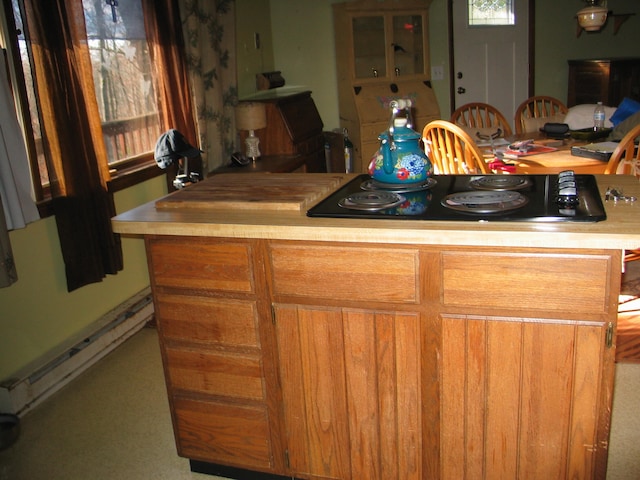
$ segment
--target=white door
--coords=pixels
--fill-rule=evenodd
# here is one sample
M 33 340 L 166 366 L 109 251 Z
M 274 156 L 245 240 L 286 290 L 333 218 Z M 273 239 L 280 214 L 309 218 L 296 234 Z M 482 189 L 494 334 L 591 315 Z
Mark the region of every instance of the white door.
M 454 109 L 467 103 L 476 102 L 488 103 L 499 109 L 514 128 L 513 121 L 516 107 L 528 97 L 528 24 L 529 0 L 512 0 L 515 25 L 469 26 L 468 0 L 452 0 L 454 59 L 454 72 L 453 87 Z M 494 0 L 489 2 L 485 0 L 484 5 L 503 4 L 504 0 Z

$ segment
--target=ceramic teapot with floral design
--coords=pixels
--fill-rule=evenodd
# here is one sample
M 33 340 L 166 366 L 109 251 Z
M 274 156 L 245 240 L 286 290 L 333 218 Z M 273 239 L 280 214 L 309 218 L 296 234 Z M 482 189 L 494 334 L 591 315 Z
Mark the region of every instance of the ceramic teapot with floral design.
M 393 100 L 390 104 L 392 111 L 389 129 L 379 135 L 380 147 L 372 159 L 369 166 L 369 173 L 374 180 L 384 183 L 398 184 L 419 183 L 425 182 L 433 171 L 431 162 L 420 146 L 420 135 L 411 128 L 410 107 L 411 109 L 411 100 Z M 405 110 L 405 116 L 399 118 L 398 114 L 401 110 Z

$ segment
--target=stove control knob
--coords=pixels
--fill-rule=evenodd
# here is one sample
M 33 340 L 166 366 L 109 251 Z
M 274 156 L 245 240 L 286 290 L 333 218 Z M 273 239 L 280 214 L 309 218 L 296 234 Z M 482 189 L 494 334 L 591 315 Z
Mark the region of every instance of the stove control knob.
M 559 172 L 557 181 L 558 193 L 557 202 L 560 207 L 565 208 L 569 207 L 570 208 L 575 207 L 579 202 L 578 191 L 575 173 L 570 170 Z

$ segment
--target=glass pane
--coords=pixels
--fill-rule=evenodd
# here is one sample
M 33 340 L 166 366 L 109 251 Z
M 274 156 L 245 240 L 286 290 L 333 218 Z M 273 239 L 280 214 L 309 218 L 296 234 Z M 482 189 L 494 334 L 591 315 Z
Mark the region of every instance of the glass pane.
M 12 0 L 12 6 L 14 14 L 14 19 L 18 34 L 18 44 L 20 52 L 22 66 L 26 87 L 27 98 L 31 123 L 31 127 L 34 139 L 41 185 L 46 188 L 49 184 L 49 176 L 45 158 L 43 151 L 42 137 L 39 112 L 36 101 L 30 58 L 24 33 L 25 31 L 21 16 L 21 11 L 18 5 L 18 0 Z M 20 108 L 20 102 L 16 100 L 16 105 Z
M 386 76 L 385 40 L 384 23 L 384 18 L 380 16 L 374 17 L 359 17 L 353 18 L 354 57 L 355 73 L 356 78 L 369 78 L 379 76 Z
M 515 21 L 513 3 L 516 0 L 468 0 L 469 26 L 496 25 L 514 25 Z
M 395 75 L 398 76 L 424 73 L 424 51 L 422 15 L 403 15 L 393 17 L 393 41 L 392 45 L 394 54 L 394 61 Z
M 88 41 L 93 69 L 95 91 L 100 113 L 104 139 L 110 164 L 152 151 L 161 132 L 148 47 L 146 40 L 142 10 L 140 0 L 119 2 L 120 6 L 114 7 L 101 0 L 83 0 Z

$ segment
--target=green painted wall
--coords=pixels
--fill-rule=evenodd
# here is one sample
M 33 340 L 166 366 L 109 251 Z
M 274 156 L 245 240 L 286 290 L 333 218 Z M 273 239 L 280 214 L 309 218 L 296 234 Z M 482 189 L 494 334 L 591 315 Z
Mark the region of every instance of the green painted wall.
M 50 217 L 33 223 L 22 229 L 9 232 L 19 278 L 17 283 L 0 291 L 0 380 L 12 377 L 20 370 L 37 362 L 39 358 L 55 355 L 73 338 L 112 309 L 149 285 L 149 281 L 143 239 L 123 237 L 124 270 L 116 275 L 107 276 L 103 282 L 89 285 L 70 293 L 66 290 L 66 281 L 54 217 Z M 115 197 L 117 212 L 123 212 L 166 194 L 166 182 L 161 175 L 140 185 L 117 193 Z
M 636 0 L 609 0 L 609 8 L 615 13 L 635 13 L 621 27 L 616 35 L 614 35 L 614 21 L 610 18 L 600 32 L 582 33 L 578 38 L 576 34 L 577 30 L 576 12 L 586 4 L 580 1 L 537 0 L 535 4 L 536 8 L 536 20 L 535 93 L 554 96 L 566 102 L 567 94 L 568 70 L 567 59 L 578 59 L 620 57 L 640 57 L 640 2 Z
M 258 73 L 277 70 L 274 66 L 273 50 L 273 43 L 271 31 L 271 22 L 269 0 L 236 0 L 236 43 L 238 90 L 240 99 L 257 92 L 255 76 Z M 256 48 L 255 39 L 255 33 L 259 34 L 260 42 L 259 48 Z

